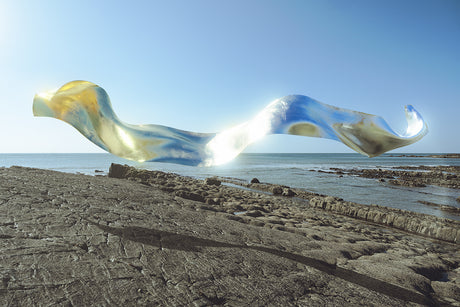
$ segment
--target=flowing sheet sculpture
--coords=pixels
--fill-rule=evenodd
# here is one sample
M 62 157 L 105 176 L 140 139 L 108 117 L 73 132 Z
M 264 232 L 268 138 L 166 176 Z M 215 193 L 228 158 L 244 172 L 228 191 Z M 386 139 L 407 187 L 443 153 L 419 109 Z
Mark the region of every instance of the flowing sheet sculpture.
M 285 96 L 272 102 L 251 120 L 219 133 L 196 133 L 159 125 L 133 125 L 122 122 L 113 111 L 109 98 L 104 89 L 88 81 L 74 81 L 66 84 L 56 91 L 36 95 L 33 104 L 33 112 L 35 116 L 53 117 L 69 123 L 91 141 L 103 149 L 120 157 L 141 162 L 148 161 L 169 162 L 189 165 L 210 166 L 222 164 L 232 160 L 250 144 L 269 134 L 287 134 L 326 138 L 340 141 L 359 153 L 373 157 L 393 149 L 411 144 L 421 139 L 428 132 L 427 127 L 420 114 L 410 105 L 405 108 L 408 125 L 406 133 L 401 135 L 395 133 L 381 117 L 360 112 L 342 109 L 319 102 L 306 96 L 296 95 Z

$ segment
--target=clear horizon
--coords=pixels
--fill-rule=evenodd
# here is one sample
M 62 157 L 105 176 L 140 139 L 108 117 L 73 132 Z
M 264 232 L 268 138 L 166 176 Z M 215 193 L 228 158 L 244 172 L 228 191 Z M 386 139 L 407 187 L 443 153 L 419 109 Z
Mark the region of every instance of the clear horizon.
M 104 152 L 69 125 L 51 118 L 33 118 L 32 103 L 34 94 L 56 88 L 72 80 L 87 80 L 102 86 L 110 96 L 113 108 L 121 120 L 135 124 L 158 124 L 196 132 L 218 132 L 248 120 L 276 98 L 293 94 L 306 95 L 327 104 L 381 116 L 398 133 L 405 131 L 404 105 L 412 104 L 428 123 L 429 133 L 417 143 L 389 153 L 460 153 L 459 131 L 460 91 L 460 2 L 455 0 L 355 1 L 250 1 L 217 2 L 213 1 L 137 1 L 133 2 L 84 0 L 80 2 L 5 0 L 0 3 L 0 128 L 2 138 L 1 153 L 93 153 Z M 354 151 L 339 142 L 315 138 L 273 135 L 251 146 L 244 152 L 277 153 L 350 153 Z
M 354 154 L 359 155 L 365 157 L 365 156 L 353 151 L 349 152 L 246 152 L 246 151 L 239 154 L 299 154 Z M 1 152 L 0 154 L 8 155 L 9 154 L 13 155 L 16 154 L 101 154 L 114 155 L 108 152 L 103 151 L 101 152 L 15 152 L 7 153 Z M 460 154 L 460 153 L 456 152 L 415 152 L 393 151 L 389 151 L 381 155 L 402 154 Z M 376 158 L 374 157 L 369 157 L 369 159 Z M 160 161 L 155 163 L 161 163 Z M 144 161 L 147 162 L 149 161 Z

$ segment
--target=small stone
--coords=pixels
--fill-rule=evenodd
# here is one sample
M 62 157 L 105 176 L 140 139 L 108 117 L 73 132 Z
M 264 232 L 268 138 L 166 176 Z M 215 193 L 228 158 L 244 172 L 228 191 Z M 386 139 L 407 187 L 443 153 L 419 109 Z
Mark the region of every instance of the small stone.
M 460 196 L 455 200 L 458 202 L 460 202 Z
M 205 199 L 206 204 L 211 205 L 221 205 L 221 199 L 219 198 L 208 197 L 206 198 Z
M 244 214 L 247 216 L 254 217 L 258 217 L 263 216 L 262 212 L 258 210 L 251 210 L 253 211 L 249 211 Z
M 263 212 L 267 212 L 267 211 L 264 207 L 257 204 L 253 205 L 249 205 L 248 207 L 248 211 L 255 210 L 257 210 Z
M 75 246 L 82 249 L 83 250 L 87 252 L 88 252 L 89 249 L 87 244 L 84 242 L 78 242 L 80 243 L 76 243 Z
M 289 188 L 285 188 L 282 193 L 283 196 L 292 197 L 296 195 L 296 193 L 290 189 Z
M 276 225 L 271 228 L 281 231 L 285 231 L 286 229 L 287 228 L 281 225 Z
M 265 223 L 261 221 L 254 219 L 253 219 L 248 223 L 251 225 L 252 225 L 256 226 L 261 227 L 265 226 Z
M 205 200 L 203 196 L 199 194 L 191 192 L 179 190 L 175 192 L 175 195 L 182 198 L 192 200 L 201 202 L 205 202 Z
M 213 198 L 206 198 L 205 201 L 206 204 L 211 205 L 216 205 L 216 204 Z
M 251 183 L 260 183 L 260 182 L 257 178 L 253 178 L 251 181 Z

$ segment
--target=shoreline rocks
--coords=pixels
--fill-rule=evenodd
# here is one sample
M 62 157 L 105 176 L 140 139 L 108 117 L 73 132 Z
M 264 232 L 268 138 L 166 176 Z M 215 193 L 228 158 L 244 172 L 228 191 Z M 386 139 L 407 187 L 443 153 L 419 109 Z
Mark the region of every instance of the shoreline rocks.
M 460 189 L 460 166 L 421 166 L 417 167 L 407 166 L 399 166 L 392 169 L 352 169 L 330 168 L 331 172 L 338 175 L 352 175 L 367 178 L 388 180 L 389 183 L 396 185 L 411 187 L 424 187 L 428 185 L 432 185 L 456 189 Z
M 428 158 L 426 157 L 433 158 L 454 159 L 456 159 L 460 158 L 460 153 L 452 153 L 448 154 L 443 154 L 425 155 L 408 155 L 404 154 L 400 155 L 387 155 L 390 157 L 409 157 L 414 158 L 412 157 Z
M 460 213 L 460 208 L 449 206 L 439 204 L 431 202 L 419 200 L 418 202 L 429 206 L 435 207 L 443 211 L 459 215 Z
M 221 181 L 219 180 L 215 177 L 209 177 L 205 179 L 205 184 L 210 185 L 219 186 L 221 185 Z
M 208 184 L 204 181 L 163 172 L 154 172 L 114 166 L 110 176 L 125 176 L 124 179 L 102 176 L 77 175 L 22 167 L 0 168 L 0 257 L 2 265 L 0 272 L 0 305 L 198 305 L 304 306 L 319 305 L 363 305 L 370 304 L 389 306 L 416 305 L 460 305 L 460 259 L 458 245 L 409 233 L 385 224 L 394 217 L 393 224 L 412 224 L 415 229 L 423 216 L 371 205 L 369 210 L 356 204 L 343 203 L 342 199 L 291 189 L 297 196 L 271 195 L 271 184 L 248 183 L 241 189 L 228 184 L 224 178 L 217 178 L 221 185 Z M 447 220 L 436 219 L 428 221 L 444 226 L 456 225 Z M 352 216 L 364 216 L 383 223 L 379 224 Z
M 214 177 L 206 178 L 203 185 L 200 180 L 156 171 L 139 170 L 133 167 L 112 164 L 111 168 L 116 170 L 115 175 L 124 174 L 124 178 L 134 180 L 138 178 L 145 183 L 169 191 L 174 190 L 175 195 L 187 199 L 195 200 L 212 206 L 212 210 L 230 213 L 248 211 L 253 211 L 254 207 L 246 205 L 260 202 L 259 198 L 249 191 L 240 191 L 226 187 L 219 190 L 206 188 L 216 186 L 207 182 L 218 182 L 225 181 L 257 190 L 268 191 L 276 196 L 295 197 L 309 201 L 309 206 L 321 209 L 354 218 L 398 229 L 431 238 L 460 244 L 460 222 L 443 218 L 439 218 L 429 215 L 375 205 L 369 206 L 345 201 L 340 198 L 316 194 L 290 188 L 286 186 L 253 183 L 249 184 L 244 184 L 239 181 L 222 178 L 220 180 Z M 257 206 L 256 210 L 260 209 L 268 213 L 273 206 Z M 169 182 L 157 179 L 166 177 L 171 178 Z M 364 174 L 370 174 L 372 170 L 365 170 Z M 242 214 L 250 216 L 254 212 Z M 112 172 L 109 172 L 109 177 L 113 176 Z M 266 203 L 270 204 L 270 200 L 266 199 Z
M 376 205 L 369 206 L 343 201 L 333 197 L 315 197 L 310 200 L 310 206 L 334 212 L 340 214 L 395 228 L 431 238 L 450 242 L 460 244 L 460 222 L 444 219 L 437 218 L 432 216 L 396 209 L 389 208 Z

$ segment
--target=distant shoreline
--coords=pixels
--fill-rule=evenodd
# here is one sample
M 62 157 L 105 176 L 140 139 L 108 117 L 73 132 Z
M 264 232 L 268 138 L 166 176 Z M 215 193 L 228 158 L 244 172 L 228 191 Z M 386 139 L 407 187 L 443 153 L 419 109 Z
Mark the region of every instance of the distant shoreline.
M 388 155 L 391 157 L 412 157 L 410 158 L 416 157 L 416 158 L 420 157 L 423 158 L 421 157 L 427 158 L 425 157 L 434 158 L 440 158 L 447 159 L 445 158 L 452 159 L 459 159 L 460 157 L 460 153 L 452 153 L 448 154 L 432 154 L 428 155 L 410 154 L 392 155 Z
M 395 153 L 387 152 L 379 156 L 392 157 L 419 157 L 442 158 L 460 158 L 460 153 L 428 153 Z M 361 154 L 354 152 L 243 152 L 239 155 L 301 155 L 305 154 L 312 155 L 334 154 L 343 155 L 356 155 L 360 156 Z M 52 154 L 61 155 L 87 154 L 96 155 L 113 155 L 108 152 L 0 152 L 0 155 L 49 155 L 47 154 L 54 155 Z

